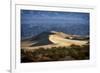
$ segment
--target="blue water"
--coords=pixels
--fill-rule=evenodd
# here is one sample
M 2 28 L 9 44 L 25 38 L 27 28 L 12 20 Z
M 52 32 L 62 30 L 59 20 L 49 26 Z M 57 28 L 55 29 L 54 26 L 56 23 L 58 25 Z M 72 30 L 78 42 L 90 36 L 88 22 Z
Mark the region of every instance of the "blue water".
M 76 12 L 61 12 L 51 11 L 47 11 L 31 10 L 21 10 L 21 36 L 22 38 L 38 35 L 40 33 L 47 31 L 53 31 L 51 30 L 56 31 L 63 32 L 69 34 L 84 35 L 89 35 L 89 13 L 84 13 L 80 12 L 82 13 Z

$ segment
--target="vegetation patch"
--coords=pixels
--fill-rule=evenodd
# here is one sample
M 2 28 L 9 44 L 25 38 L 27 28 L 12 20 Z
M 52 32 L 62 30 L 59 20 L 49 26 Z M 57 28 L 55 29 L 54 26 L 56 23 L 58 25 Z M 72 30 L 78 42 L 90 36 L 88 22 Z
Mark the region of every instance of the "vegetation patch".
M 21 61 L 22 63 L 33 62 L 43 62 L 47 61 L 45 62 L 50 61 L 62 61 L 77 60 L 84 60 L 89 59 L 89 45 L 85 45 L 81 46 L 72 45 L 69 47 L 58 47 L 46 48 L 48 49 L 41 48 L 31 51 L 26 51 L 23 49 L 21 49 Z

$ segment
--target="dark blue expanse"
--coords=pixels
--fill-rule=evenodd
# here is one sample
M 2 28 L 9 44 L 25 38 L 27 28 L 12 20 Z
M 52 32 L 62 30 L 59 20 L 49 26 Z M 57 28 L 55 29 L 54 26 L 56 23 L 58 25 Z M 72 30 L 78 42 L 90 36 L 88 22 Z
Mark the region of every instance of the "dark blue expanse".
M 89 13 L 84 13 L 80 12 L 82 13 L 76 12 L 63 12 L 51 11 L 47 11 L 31 10 L 21 10 L 21 37 L 24 38 L 33 36 L 38 35 L 38 34 L 46 31 L 46 32 L 51 31 L 58 31 L 63 32 L 69 34 L 84 35 L 82 36 L 89 35 Z

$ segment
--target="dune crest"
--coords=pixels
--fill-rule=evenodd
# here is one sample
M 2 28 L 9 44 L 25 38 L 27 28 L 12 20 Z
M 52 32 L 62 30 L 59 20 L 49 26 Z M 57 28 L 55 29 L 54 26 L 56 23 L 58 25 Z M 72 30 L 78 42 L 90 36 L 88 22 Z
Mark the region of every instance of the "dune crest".
M 59 32 L 54 31 L 50 32 L 44 32 L 40 34 L 33 38 L 33 37 L 22 41 L 21 44 L 21 48 L 29 50 L 30 49 L 46 48 L 59 47 L 68 47 L 72 45 L 75 45 L 80 46 L 88 44 L 88 40 L 90 40 L 86 37 L 82 37 L 78 35 L 72 35 L 66 34 L 62 32 Z

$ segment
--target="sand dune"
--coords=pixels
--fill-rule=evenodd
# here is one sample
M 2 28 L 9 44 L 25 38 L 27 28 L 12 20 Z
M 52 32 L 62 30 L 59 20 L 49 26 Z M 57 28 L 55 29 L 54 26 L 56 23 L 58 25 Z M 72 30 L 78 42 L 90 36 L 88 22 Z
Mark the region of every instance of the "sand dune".
M 86 40 L 76 40 L 72 38 L 76 38 L 80 36 L 78 36 L 66 34 L 62 32 L 57 32 L 53 31 L 49 33 L 45 32 L 47 33 L 43 33 L 37 36 L 36 37 L 35 39 L 31 38 L 30 38 L 27 40 L 21 41 L 21 49 L 28 50 L 32 50 L 42 48 L 47 49 L 45 48 L 59 47 L 68 47 L 72 45 L 76 45 L 81 46 L 87 44 L 88 41 Z
M 83 41 L 77 40 L 66 39 L 57 35 L 49 35 L 49 40 L 55 44 L 63 45 L 66 46 L 64 45 L 69 46 L 73 44 L 74 45 L 79 45 L 79 46 L 83 45 L 87 43 L 87 41 Z

